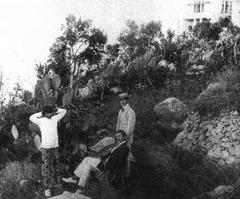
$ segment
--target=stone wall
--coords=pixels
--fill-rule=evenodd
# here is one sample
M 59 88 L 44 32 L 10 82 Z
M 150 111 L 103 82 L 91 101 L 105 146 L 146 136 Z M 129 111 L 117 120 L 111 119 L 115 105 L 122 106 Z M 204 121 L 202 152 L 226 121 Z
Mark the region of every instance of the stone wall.
M 210 119 L 206 117 L 202 118 L 196 113 L 192 113 L 187 119 L 184 124 L 184 131 L 180 132 L 174 141 L 175 144 L 182 147 L 187 150 L 192 151 L 199 150 L 205 152 L 208 158 L 220 165 L 240 165 L 240 117 L 236 111 L 223 111 L 219 116 L 213 117 Z

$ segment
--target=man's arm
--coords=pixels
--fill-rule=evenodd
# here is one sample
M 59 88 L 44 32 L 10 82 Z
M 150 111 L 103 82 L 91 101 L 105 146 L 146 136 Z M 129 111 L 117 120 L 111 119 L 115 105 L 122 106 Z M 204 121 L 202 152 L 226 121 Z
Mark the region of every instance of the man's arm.
M 119 118 L 120 113 L 119 111 L 118 115 L 116 129 L 116 131 L 119 130 L 120 122 L 120 116 Z
M 65 115 L 67 111 L 65 110 L 67 109 L 63 109 L 59 108 L 58 107 L 56 115 L 55 115 L 52 117 L 58 121 L 62 119 Z
M 39 125 L 40 123 L 40 119 L 42 115 L 42 114 L 43 113 L 40 112 L 36 113 L 30 116 L 30 118 L 29 118 L 31 122 L 33 122 L 35 124 Z

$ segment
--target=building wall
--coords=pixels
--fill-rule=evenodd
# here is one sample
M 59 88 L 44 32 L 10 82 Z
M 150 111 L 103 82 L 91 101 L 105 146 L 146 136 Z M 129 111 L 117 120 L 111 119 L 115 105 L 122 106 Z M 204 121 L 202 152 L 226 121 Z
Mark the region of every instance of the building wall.
M 232 0 L 232 13 L 222 13 L 222 4 L 223 0 L 201 0 L 203 1 L 197 0 L 189 0 L 187 3 L 186 7 L 186 11 L 184 16 L 185 26 L 185 31 L 189 25 L 193 26 L 197 24 L 195 23 L 202 22 L 203 17 L 204 18 L 209 19 L 213 23 L 218 21 L 220 16 L 221 17 L 227 17 L 231 16 L 233 24 L 236 25 L 240 26 L 240 0 Z M 197 2 L 204 2 L 204 11 L 199 13 L 195 13 L 194 10 L 194 3 Z
M 234 7 L 233 11 L 232 16 L 232 21 L 234 24 L 235 25 L 240 26 L 240 0 L 234 0 L 233 3 L 233 9 Z

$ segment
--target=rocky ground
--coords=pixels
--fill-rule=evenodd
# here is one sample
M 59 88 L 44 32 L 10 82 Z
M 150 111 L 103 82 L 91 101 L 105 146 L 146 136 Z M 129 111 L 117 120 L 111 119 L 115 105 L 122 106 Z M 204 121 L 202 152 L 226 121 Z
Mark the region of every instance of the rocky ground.
M 184 130 L 181 133 L 180 132 L 175 140 L 176 144 L 188 150 L 192 151 L 199 150 L 207 154 L 207 158 L 208 157 L 215 162 L 220 165 L 233 166 L 231 165 L 239 166 L 240 158 L 240 140 L 239 127 L 240 118 L 236 111 L 231 111 L 227 110 L 218 116 L 211 118 L 201 118 L 197 113 L 193 113 L 184 124 L 185 126 Z
M 213 191 L 220 185 L 233 185 L 237 180 L 236 170 L 227 170 L 221 169 L 211 162 L 205 159 L 203 154 L 193 150 L 185 150 L 185 147 L 179 147 L 171 143 L 179 132 L 179 129 L 165 128 L 162 124 L 158 122 L 159 118 L 157 114 L 153 112 L 153 107 L 164 99 L 158 99 L 148 96 L 143 96 L 133 95 L 130 102 L 137 115 L 137 121 L 133 148 L 133 152 L 136 162 L 132 164 L 132 171 L 131 175 L 126 181 L 126 186 L 124 192 L 106 187 L 103 181 L 90 180 L 87 196 L 93 199 L 105 198 L 150 199 L 160 198 L 169 199 L 185 199 L 197 197 L 209 192 Z M 39 154 L 33 144 L 29 136 L 28 142 L 22 135 L 22 144 L 18 145 L 17 151 L 25 151 L 21 159 L 13 154 L 13 158 L 4 161 L 0 175 L 1 178 L 0 189 L 2 199 L 21 198 L 27 198 L 31 199 L 44 198 L 40 181 L 41 177 L 39 173 L 40 169 Z M 100 129 L 105 129 L 103 136 L 111 135 L 114 130 L 119 108 L 119 103 L 116 96 L 110 96 L 102 103 L 98 100 L 79 103 L 78 108 L 82 126 L 86 123 L 89 130 L 93 136 Z M 68 175 L 69 167 L 63 165 L 63 175 Z M 5 157 L 10 157 L 11 151 L 2 150 L 1 154 L 5 154 Z M 75 191 L 74 187 L 63 187 L 62 191 L 64 190 Z M 101 138 L 97 136 L 92 138 L 91 144 L 96 142 Z M 190 133 L 189 132 L 184 140 L 189 140 Z M 213 129 L 217 129 L 219 127 L 214 125 Z M 56 191 L 56 195 L 62 193 Z M 198 124 L 194 123 L 193 128 Z M 79 158 L 73 161 L 79 161 Z M 194 120 L 199 121 L 196 117 Z M 182 135 L 182 132 L 177 139 Z

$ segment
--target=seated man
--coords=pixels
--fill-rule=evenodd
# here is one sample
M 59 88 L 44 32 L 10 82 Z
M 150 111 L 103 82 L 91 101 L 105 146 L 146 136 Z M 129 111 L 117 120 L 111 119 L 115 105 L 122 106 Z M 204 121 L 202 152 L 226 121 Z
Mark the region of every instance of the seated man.
M 120 130 L 116 132 L 115 139 L 115 143 L 113 147 L 109 153 L 101 157 L 97 155 L 96 156 L 88 157 L 84 158 L 80 165 L 76 168 L 74 172 L 75 176 L 68 178 L 63 178 L 62 180 L 67 183 L 77 183 L 77 181 L 80 188 L 84 188 L 88 179 L 91 170 L 96 169 L 104 172 L 105 171 L 113 172 L 121 169 L 125 166 L 127 158 L 129 153 L 129 149 L 126 141 L 127 137 L 125 132 L 121 130 Z

